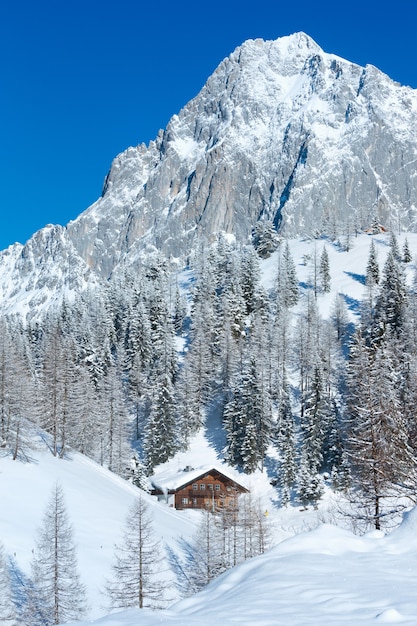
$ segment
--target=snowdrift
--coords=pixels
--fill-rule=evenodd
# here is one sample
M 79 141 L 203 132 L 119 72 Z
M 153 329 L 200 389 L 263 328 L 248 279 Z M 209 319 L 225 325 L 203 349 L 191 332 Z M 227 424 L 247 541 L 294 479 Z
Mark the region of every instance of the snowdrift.
M 264 555 L 248 561 L 221 576 L 200 593 L 176 604 L 168 612 L 128 611 L 97 620 L 94 625 L 111 626 L 152 626 L 158 624 L 212 626 L 216 625 L 297 626 L 328 624 L 333 626 L 387 623 L 417 624 L 417 605 L 415 594 L 417 572 L 413 564 L 417 559 L 417 509 L 404 516 L 403 524 L 387 537 L 381 531 L 358 537 L 347 531 L 325 524 L 314 530 L 294 537 L 283 542 Z

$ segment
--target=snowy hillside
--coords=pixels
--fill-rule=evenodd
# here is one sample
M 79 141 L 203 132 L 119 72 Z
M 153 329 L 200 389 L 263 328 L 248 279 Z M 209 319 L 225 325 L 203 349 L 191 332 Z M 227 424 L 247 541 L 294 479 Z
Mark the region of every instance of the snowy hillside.
M 27 586 L 9 601 L 24 626 L 43 626 L 61 621 L 56 602 L 46 622 L 40 614 L 50 598 L 48 578 L 40 563 L 54 541 L 34 541 L 52 489 L 62 510 L 61 488 L 75 536 L 80 574 L 86 587 L 91 619 L 104 626 L 165 623 L 208 626 L 237 623 L 259 626 L 390 622 L 417 623 L 413 561 L 417 555 L 415 511 L 390 536 L 381 534 L 397 527 L 405 510 L 417 501 L 417 431 L 415 413 L 417 398 L 417 174 L 417 92 L 393 82 L 371 65 L 364 68 L 325 52 L 303 32 L 273 41 L 248 40 L 221 63 L 202 89 L 149 145 L 129 148 L 115 158 L 98 201 L 66 226 L 46 226 L 23 245 L 17 244 L 0 253 L 0 534 L 16 586 Z M 159 572 L 171 609 L 156 603 L 161 585 L 129 603 L 121 572 L 129 571 L 130 557 L 115 569 L 112 564 L 128 512 L 151 474 L 178 479 L 187 467 L 209 466 L 222 467 L 251 493 L 236 510 L 225 510 L 236 494 L 218 500 L 217 516 L 193 509 L 178 512 L 145 493 L 153 530 L 167 557 Z M 163 612 L 135 611 L 107 617 L 103 590 L 113 571 L 120 573 L 110 592 L 113 608 L 149 606 Z M 11 589 L 0 549 L 0 622 L 4 619 L 2 589 Z M 64 619 L 82 619 L 83 613 L 71 607 Z M 205 520 L 208 534 L 216 532 L 217 541 L 201 539 Z M 183 498 L 183 505 L 197 506 L 197 498 Z M 201 545 L 218 553 L 201 556 Z M 148 540 L 151 557 L 157 552 Z
M 36 533 L 41 524 L 51 491 L 57 481 L 62 487 L 70 520 L 74 529 L 79 568 L 87 589 L 92 618 L 102 615 L 105 598 L 103 594 L 105 579 L 110 577 L 115 543 L 119 542 L 127 513 L 134 499 L 141 493 L 150 506 L 156 533 L 168 545 L 178 550 L 177 543 L 180 537 L 190 537 L 195 531 L 196 521 L 167 507 L 162 507 L 152 498 L 117 476 L 76 452 L 63 459 L 58 459 L 41 447 L 30 463 L 13 462 L 9 459 L 0 459 L 0 499 L 1 503 L 0 528 L 0 537 L 8 554 L 13 556 L 19 568 L 29 576 Z
M 250 626 L 296 626 L 328 624 L 337 625 L 392 623 L 416 624 L 415 569 L 409 565 L 417 559 L 417 520 L 414 510 L 396 531 L 387 536 L 374 532 L 364 537 L 356 537 L 348 531 L 325 524 L 312 531 L 300 534 L 279 544 L 264 555 L 249 561 L 222 576 L 197 595 L 176 604 L 166 611 L 131 610 L 79 624 L 85 626 L 92 623 L 105 626 L 153 626 L 157 624 L 212 626 L 219 623 L 230 625 L 238 622 Z M 48 454 L 40 453 L 33 464 L 22 464 L 2 459 L 0 463 L 0 499 L 3 505 L 0 520 L 0 536 L 22 570 L 27 572 L 34 544 L 33 537 L 40 523 L 50 490 L 58 479 L 63 487 L 68 510 L 75 532 L 79 565 L 83 580 L 87 584 L 92 620 L 103 614 L 102 606 L 104 599 L 100 592 L 105 578 L 109 576 L 114 544 L 119 538 L 126 512 L 137 493 L 136 489 L 77 454 L 66 460 L 57 460 Z M 190 537 L 196 530 L 198 513 L 190 520 L 184 512 L 178 513 L 156 503 L 148 496 L 157 532 L 172 547 L 180 537 Z M 303 513 L 295 509 L 286 520 L 303 527 Z M 276 522 L 277 541 L 282 540 L 289 532 L 284 533 L 278 522 L 279 515 Z M 208 459 L 201 439 L 198 443 L 201 457 Z M 317 524 L 307 515 L 304 521 L 305 526 Z
M 401 527 L 388 536 L 375 532 L 361 538 L 330 525 L 323 525 L 317 529 L 285 541 L 264 555 L 251 560 L 220 577 L 198 595 L 174 605 L 169 611 L 156 613 L 129 611 L 94 622 L 98 626 L 154 626 L 158 624 L 212 626 L 216 624 L 233 625 L 237 623 L 247 626 L 320 626 L 324 624 L 335 626 L 368 626 L 387 623 L 399 623 L 411 626 L 417 623 L 417 610 L 415 598 L 415 569 L 412 565 L 417 557 L 417 513 L 414 509 L 405 519 Z
M 311 505 L 304 510 L 297 503 L 281 509 L 277 489 L 269 483 L 276 475 L 277 451 L 271 446 L 267 454 L 264 473 L 258 470 L 249 475 L 235 474 L 261 502 L 261 508 L 266 511 L 274 547 L 264 555 L 249 561 L 224 574 L 196 596 L 180 601 L 165 612 L 131 611 L 105 618 L 103 590 L 105 579 L 110 576 L 114 546 L 119 540 L 127 511 L 138 492 L 137 488 L 78 453 L 69 452 L 65 459 L 57 459 L 43 449 L 31 452 L 32 462 L 13 461 L 9 458 L 0 458 L 0 537 L 8 554 L 25 574 L 29 575 L 36 530 L 39 526 L 52 487 L 58 481 L 62 485 L 70 519 L 74 528 L 80 573 L 87 587 L 91 618 L 104 626 L 132 626 L 138 622 L 151 625 L 159 623 L 211 625 L 239 623 L 258 626 L 320 624 L 366 624 L 390 622 L 415 623 L 417 618 L 414 599 L 414 571 L 409 565 L 417 554 L 415 513 L 410 515 L 399 529 L 387 537 L 375 532 L 359 539 L 348 531 L 349 520 L 341 520 L 332 491 L 328 487 L 316 511 Z M 349 252 L 326 240 L 293 240 L 289 242 L 301 287 L 300 309 L 310 288 L 315 256 L 325 246 L 328 253 L 331 278 L 331 291 L 316 298 L 323 319 L 329 318 L 337 293 L 344 298 L 352 321 L 357 321 L 365 289 L 365 270 L 371 242 L 375 244 L 381 268 L 388 254 L 390 234 L 381 234 L 371 236 L 362 234 L 351 240 Z M 182 473 L 184 466 L 220 465 L 223 461 L 224 436 L 214 412 L 205 425 L 190 441 L 189 450 L 178 453 L 166 463 L 155 468 L 156 472 Z M 174 551 L 181 552 L 181 541 L 194 537 L 200 519 L 200 512 L 176 512 L 147 495 L 157 536 Z M 261 282 L 266 289 L 271 289 L 276 279 L 278 251 L 261 262 Z M 412 251 L 417 251 L 417 234 L 403 234 L 397 237 L 399 245 L 403 247 L 406 237 Z M 414 263 L 408 263 L 407 270 L 409 283 L 415 268 Z M 188 288 L 188 273 L 182 282 L 183 290 Z M 168 572 L 163 575 L 173 582 L 175 574 Z M 173 587 L 172 598 L 179 597 L 179 592 Z M 338 523 L 342 527 L 334 528 L 328 522 Z M 226 465 L 228 472 L 236 471 Z

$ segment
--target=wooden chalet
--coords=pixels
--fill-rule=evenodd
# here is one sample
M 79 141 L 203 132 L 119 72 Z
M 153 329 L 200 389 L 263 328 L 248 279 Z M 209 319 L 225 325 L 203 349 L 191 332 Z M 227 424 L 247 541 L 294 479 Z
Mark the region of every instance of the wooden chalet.
M 163 501 L 178 510 L 191 509 L 202 509 L 219 510 L 223 508 L 236 509 L 239 495 L 250 491 L 233 478 L 227 475 L 217 468 L 212 467 L 208 469 L 201 469 L 186 468 L 174 476 L 168 477 L 151 477 L 153 487 L 150 494 L 157 497 L 159 501 Z

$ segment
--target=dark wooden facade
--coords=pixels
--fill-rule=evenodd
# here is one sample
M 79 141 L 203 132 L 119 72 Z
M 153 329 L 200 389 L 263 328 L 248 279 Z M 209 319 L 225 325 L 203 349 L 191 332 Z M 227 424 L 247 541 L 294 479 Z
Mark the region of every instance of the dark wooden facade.
M 161 489 L 154 488 L 151 493 L 161 499 L 165 498 L 167 502 L 171 501 L 171 505 L 178 510 L 191 509 L 203 509 L 218 510 L 222 508 L 233 509 L 237 509 L 237 500 L 239 495 L 249 491 L 244 487 L 214 468 L 197 476 L 195 475 L 189 480 L 174 489 L 168 489 L 164 494 Z

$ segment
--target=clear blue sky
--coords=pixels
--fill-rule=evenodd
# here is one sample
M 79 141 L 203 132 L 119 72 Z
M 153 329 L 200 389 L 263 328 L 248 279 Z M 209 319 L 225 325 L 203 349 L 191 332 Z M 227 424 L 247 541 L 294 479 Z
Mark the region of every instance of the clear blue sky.
M 99 197 L 103 181 L 113 158 L 128 146 L 149 141 L 200 89 L 222 59 L 248 38 L 273 39 L 299 31 L 305 31 L 327 52 L 336 54 L 361 65 L 371 63 L 399 82 L 417 88 L 417 60 L 416 45 L 417 3 L 413 0 L 384 3 L 374 0 L 351 0 L 346 2 L 311 0 L 275 0 L 190 2 L 186 1 L 143 2 L 139 0 L 15 0 L 5 0 L 0 15 L 0 183 L 1 187 L 0 250 L 17 241 L 23 243 L 38 229 L 49 223 L 67 224 Z

